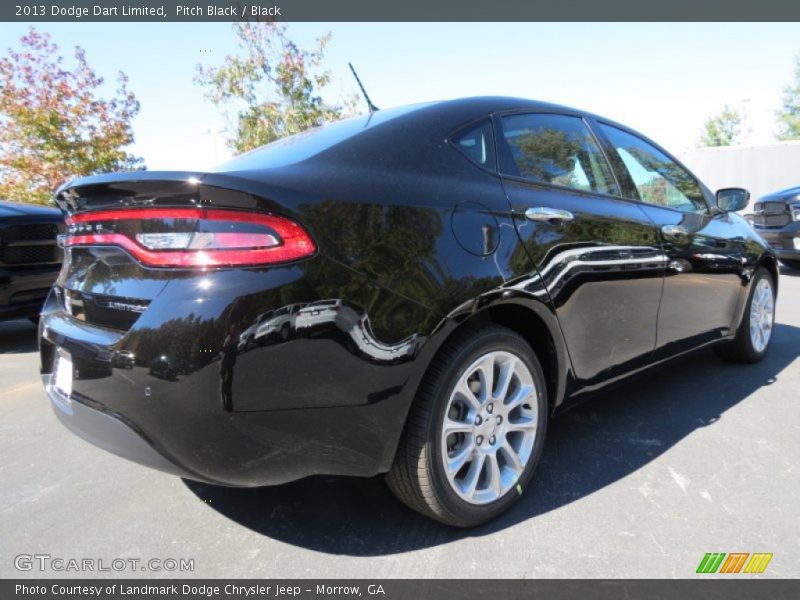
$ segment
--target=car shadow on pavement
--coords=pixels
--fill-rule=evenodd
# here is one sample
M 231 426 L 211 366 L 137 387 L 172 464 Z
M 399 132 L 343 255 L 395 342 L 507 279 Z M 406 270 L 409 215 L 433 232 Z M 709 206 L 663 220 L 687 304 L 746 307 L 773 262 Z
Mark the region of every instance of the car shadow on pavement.
M 321 552 L 359 556 L 388 555 L 443 544 L 463 538 L 480 536 L 495 532 L 578 500 L 622 479 L 652 461 L 698 428 L 713 426 L 723 413 L 762 387 L 771 385 L 800 352 L 800 328 L 776 323 L 772 345 L 766 358 L 755 366 L 724 363 L 710 350 L 701 351 L 643 379 L 617 387 L 551 421 L 543 456 L 528 492 L 511 510 L 493 522 L 471 530 L 459 530 L 435 523 L 402 506 L 390 493 L 381 479 L 312 478 L 281 486 L 252 489 L 232 489 L 185 481 L 187 487 L 210 507 L 243 526 L 274 539 Z
M 11 321 L 0 321 L 0 354 L 28 353 L 37 351 L 38 346 L 37 335 L 38 327 L 29 320 L 13 320 Z

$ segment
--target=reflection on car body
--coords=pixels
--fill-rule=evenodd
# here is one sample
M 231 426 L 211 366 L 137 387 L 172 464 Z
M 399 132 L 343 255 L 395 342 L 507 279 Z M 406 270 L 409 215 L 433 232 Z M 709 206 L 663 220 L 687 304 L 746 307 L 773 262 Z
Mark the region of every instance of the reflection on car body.
M 249 349 L 265 338 L 276 336 L 283 340 L 287 339 L 294 327 L 294 321 L 297 311 L 306 304 L 299 303 L 272 310 L 259 314 L 254 322 L 239 335 L 238 349 L 241 351 Z
M 297 330 L 303 330 L 310 329 L 316 326 L 334 322 L 341 317 L 344 325 L 343 330 L 348 332 L 351 328 L 347 318 L 350 315 L 342 315 L 343 301 L 334 299 L 332 300 L 322 300 L 313 302 L 306 305 L 298 311 L 295 321 L 295 326 Z
M 394 344 L 382 343 L 371 330 L 369 319 L 366 312 L 341 299 L 327 299 L 308 303 L 296 303 L 262 314 L 256 322 L 245 330 L 239 343 L 239 352 L 247 351 L 255 347 L 288 340 L 298 336 L 311 336 L 323 334 L 327 328 L 332 328 L 347 335 L 357 353 L 372 361 L 381 362 L 401 361 L 412 357 L 423 338 L 416 333 Z
M 289 335 L 294 326 L 296 314 L 304 305 L 302 304 L 296 304 L 287 306 L 277 310 L 270 314 L 270 318 L 263 321 L 256 330 L 254 336 L 256 340 L 272 335 L 276 335 L 285 340 Z

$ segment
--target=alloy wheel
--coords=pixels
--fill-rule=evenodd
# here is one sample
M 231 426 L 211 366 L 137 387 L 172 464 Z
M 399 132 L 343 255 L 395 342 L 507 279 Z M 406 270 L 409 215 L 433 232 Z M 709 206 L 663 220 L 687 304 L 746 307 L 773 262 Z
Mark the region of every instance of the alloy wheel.
M 750 338 L 754 350 L 759 353 L 763 352 L 766 348 L 770 339 L 774 322 L 774 296 L 770 280 L 767 278 L 762 278 L 758 282 L 754 291 L 750 309 Z
M 499 499 L 515 486 L 525 469 L 533 450 L 539 417 L 535 383 L 529 367 L 517 356 L 507 351 L 492 351 L 480 357 L 461 373 L 447 404 L 441 431 L 441 454 L 448 483 L 459 497 L 472 504 L 486 504 Z

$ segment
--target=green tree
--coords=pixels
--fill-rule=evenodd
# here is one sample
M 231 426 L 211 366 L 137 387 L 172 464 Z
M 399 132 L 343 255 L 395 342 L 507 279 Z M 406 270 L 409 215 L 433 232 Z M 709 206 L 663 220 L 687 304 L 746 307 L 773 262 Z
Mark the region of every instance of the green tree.
M 736 110 L 731 108 L 726 104 L 721 112 L 707 119 L 704 124 L 704 132 L 699 141 L 699 145 L 708 147 L 717 146 L 729 146 L 735 144 L 738 140 L 741 134 L 742 119 L 740 113 Z
M 782 140 L 787 140 L 800 139 L 800 54 L 795 58 L 794 83 L 784 88 L 783 102 L 783 106 L 782 110 L 778 112 L 777 118 L 779 131 L 777 137 Z
M 234 134 L 227 144 L 237 152 L 243 152 L 270 142 L 340 118 L 354 112 L 352 98 L 341 105 L 331 105 L 324 102 L 320 94 L 330 84 L 330 73 L 320 69 L 331 34 L 318 38 L 313 49 L 301 49 L 288 37 L 285 23 L 243 22 L 234 25 L 239 41 L 240 53 L 234 56 L 228 55 L 221 66 L 209 67 L 198 65 L 195 82 L 206 89 L 206 97 L 223 110 L 233 122 Z
M 20 39 L 20 51 L 9 50 L 0 60 L 0 198 L 35 203 L 46 203 L 58 185 L 70 177 L 108 171 L 141 168 L 142 161 L 124 150 L 134 139 L 130 122 L 140 109 L 133 93 L 127 89 L 127 77 L 120 71 L 116 93 L 106 100 L 98 95 L 104 80 L 89 67 L 84 50 L 79 47 L 74 48 L 75 68 L 69 71 L 50 36 L 32 29 Z

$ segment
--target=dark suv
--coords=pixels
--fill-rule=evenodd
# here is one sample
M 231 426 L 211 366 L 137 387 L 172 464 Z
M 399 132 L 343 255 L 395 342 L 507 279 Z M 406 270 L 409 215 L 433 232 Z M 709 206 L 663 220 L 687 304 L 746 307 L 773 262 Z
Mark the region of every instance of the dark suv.
M 231 486 L 278 484 L 315 474 L 371 476 L 386 472 L 390 488 L 412 508 L 451 525 L 471 526 L 500 514 L 530 486 L 549 418 L 619 380 L 711 343 L 728 359 L 752 363 L 764 357 L 771 337 L 778 276 L 776 258 L 767 245 L 736 212 L 748 203 L 746 190 L 726 189 L 713 194 L 666 151 L 628 128 L 582 111 L 521 99 L 471 98 L 379 111 L 278 141 L 239 157 L 209 173 L 145 172 L 103 175 L 74 181 L 58 191 L 57 200 L 68 216 L 65 263 L 41 320 L 41 372 L 55 412 L 67 427 L 97 445 L 134 460 L 191 479 Z
M 60 270 L 62 255 L 61 249 L 57 247 L 57 237 L 64 229 L 63 215 L 58 209 L 36 205 L 0 201 L 0 319 L 30 318 L 35 321 L 38 317 L 43 304 Z
M 754 206 L 753 225 L 757 232 L 770 244 L 778 258 L 786 265 L 794 269 L 800 269 L 800 187 L 795 187 L 772 193 L 759 199 Z

